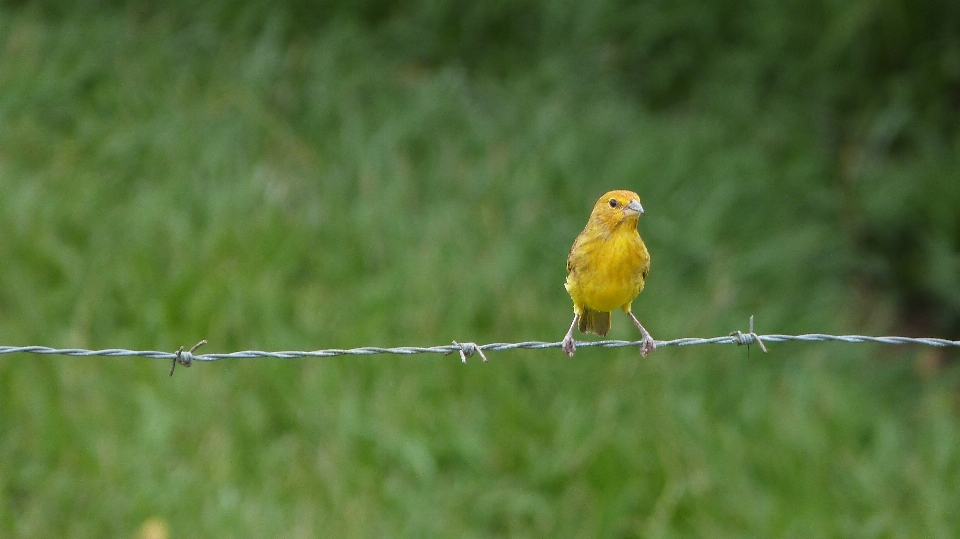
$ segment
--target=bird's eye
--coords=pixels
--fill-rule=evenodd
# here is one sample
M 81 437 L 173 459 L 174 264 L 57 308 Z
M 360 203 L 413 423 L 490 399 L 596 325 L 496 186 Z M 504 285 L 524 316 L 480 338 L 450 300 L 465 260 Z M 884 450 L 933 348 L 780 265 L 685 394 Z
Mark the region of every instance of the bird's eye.
M 612 198 L 609 200 L 609 204 L 612 208 L 616 208 L 618 205 L 618 203 L 616 199 Z

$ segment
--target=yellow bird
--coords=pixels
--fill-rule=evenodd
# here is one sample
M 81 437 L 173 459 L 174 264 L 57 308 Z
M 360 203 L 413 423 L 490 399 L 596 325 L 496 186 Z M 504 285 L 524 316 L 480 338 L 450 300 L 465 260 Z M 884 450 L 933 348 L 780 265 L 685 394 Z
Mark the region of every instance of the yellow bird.
M 565 286 L 573 301 L 575 314 L 570 327 L 562 342 L 562 350 L 572 357 L 576 349 L 573 332 L 575 326 L 583 333 L 591 332 L 604 337 L 611 327 L 611 311 L 621 308 L 633 321 L 642 334 L 640 350 L 643 357 L 656 348 L 655 342 L 631 311 L 631 304 L 643 288 L 650 267 L 650 256 L 637 230 L 639 218 L 644 212 L 638 194 L 625 190 L 607 192 L 596 203 L 586 226 L 576 239 L 567 258 L 567 274 Z

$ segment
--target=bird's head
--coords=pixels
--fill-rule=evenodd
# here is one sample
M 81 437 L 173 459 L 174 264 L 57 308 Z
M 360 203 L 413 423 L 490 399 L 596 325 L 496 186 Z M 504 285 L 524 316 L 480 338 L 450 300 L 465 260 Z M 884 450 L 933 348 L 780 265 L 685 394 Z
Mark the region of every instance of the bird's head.
M 611 229 L 620 225 L 630 223 L 635 227 L 639 218 L 644 212 L 639 196 L 635 192 L 624 190 L 615 190 L 605 194 L 596 202 L 589 221 L 607 226 Z

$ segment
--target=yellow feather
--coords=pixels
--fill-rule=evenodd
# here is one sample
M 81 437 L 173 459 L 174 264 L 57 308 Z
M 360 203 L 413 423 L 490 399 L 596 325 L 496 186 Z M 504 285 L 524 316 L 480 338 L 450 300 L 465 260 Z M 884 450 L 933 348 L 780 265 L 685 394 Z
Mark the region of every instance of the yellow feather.
M 585 228 L 576 239 L 568 256 L 567 265 L 568 272 L 565 285 L 574 303 L 574 310 L 580 318 L 579 329 L 583 332 L 589 331 L 604 336 L 610 329 L 610 312 L 619 308 L 626 312 L 630 312 L 632 302 L 643 288 L 650 264 L 650 256 L 636 229 L 641 211 L 638 194 L 630 191 L 611 191 L 603 196 L 596 204 Z

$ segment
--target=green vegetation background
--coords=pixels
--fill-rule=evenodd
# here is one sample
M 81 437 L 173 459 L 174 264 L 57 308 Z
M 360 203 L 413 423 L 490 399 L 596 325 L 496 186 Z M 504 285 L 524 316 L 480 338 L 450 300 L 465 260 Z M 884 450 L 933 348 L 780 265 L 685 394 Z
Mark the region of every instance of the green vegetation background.
M 654 259 L 647 288 L 633 307 L 656 338 L 726 335 L 756 314 L 758 331 L 960 336 L 960 3 L 949 1 L 866 0 L 797 2 L 651 1 L 268 1 L 7 1 L 0 3 L 0 344 L 171 350 L 207 338 L 206 352 L 439 344 L 460 341 L 560 340 L 572 311 L 563 287 L 565 255 L 598 196 L 612 187 L 637 190 L 648 212 L 639 225 Z M 582 349 L 570 360 L 557 350 L 492 353 L 488 364 L 437 356 L 227 361 L 168 373 L 169 363 L 149 360 L 0 356 L 0 537 L 957 537 L 960 533 L 960 437 L 957 352 L 909 347 L 780 343 L 766 355 L 736 347 L 665 348 L 642 360 L 635 350 Z M 615 314 L 612 338 L 637 338 L 626 318 Z

